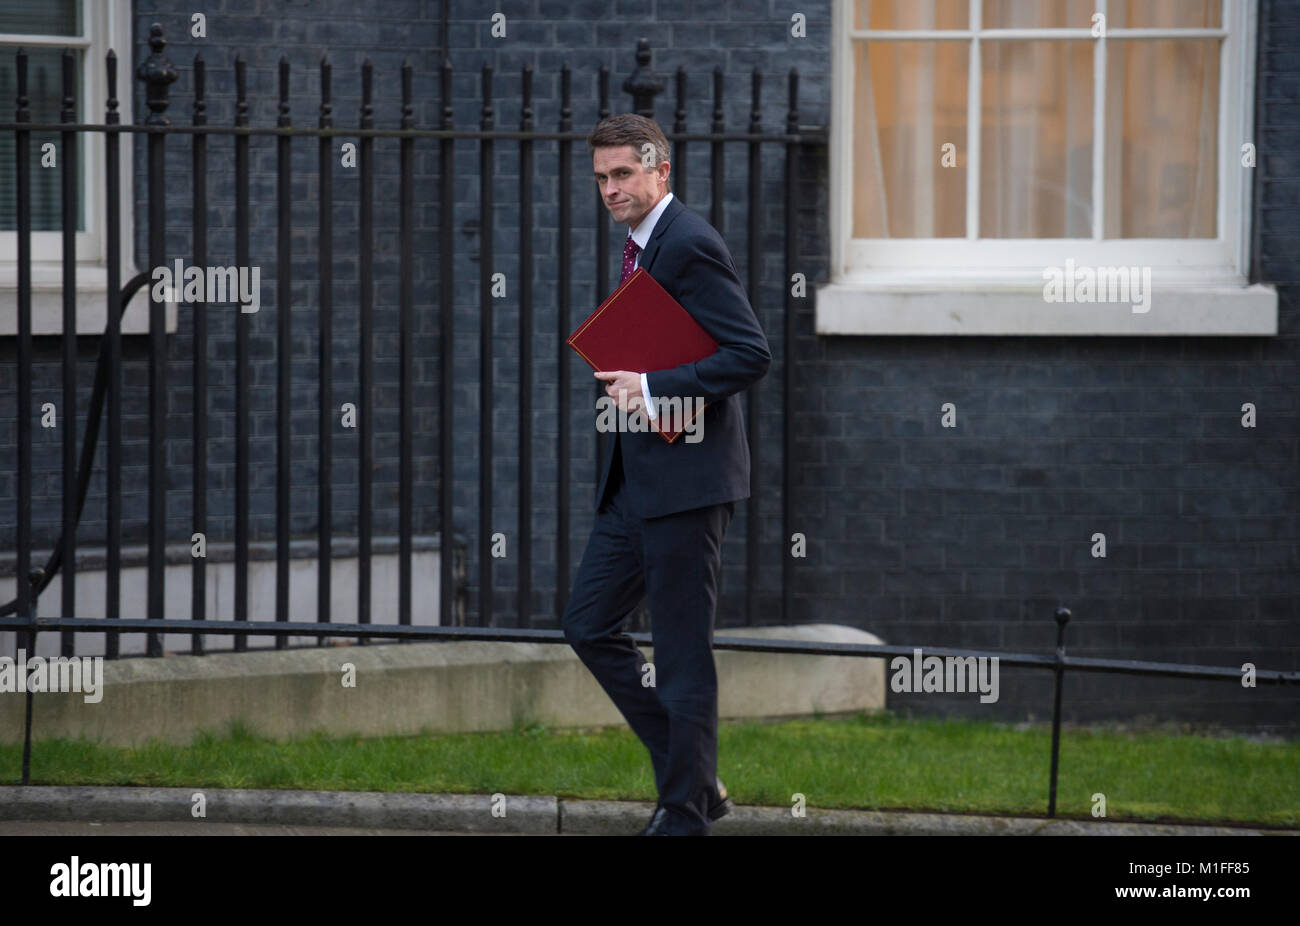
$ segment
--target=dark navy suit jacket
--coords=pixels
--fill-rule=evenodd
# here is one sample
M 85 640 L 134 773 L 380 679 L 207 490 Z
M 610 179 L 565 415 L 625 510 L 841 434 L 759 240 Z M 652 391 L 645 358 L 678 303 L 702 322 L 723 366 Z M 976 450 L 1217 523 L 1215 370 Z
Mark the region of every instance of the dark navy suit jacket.
M 772 360 L 768 343 L 741 283 L 734 262 L 720 234 L 704 219 L 674 196 L 660 216 L 638 262 L 720 345 L 714 355 L 673 368 L 647 372 L 647 382 L 652 399 L 680 396 L 686 409 L 699 397 L 706 403 L 699 441 L 690 444 L 684 432 L 670 444 L 654 431 L 618 433 L 627 481 L 625 492 L 634 515 L 649 519 L 702 506 L 749 498 L 751 463 L 740 392 L 764 376 Z M 616 439 L 606 440 L 596 498 L 599 509 L 611 475 Z

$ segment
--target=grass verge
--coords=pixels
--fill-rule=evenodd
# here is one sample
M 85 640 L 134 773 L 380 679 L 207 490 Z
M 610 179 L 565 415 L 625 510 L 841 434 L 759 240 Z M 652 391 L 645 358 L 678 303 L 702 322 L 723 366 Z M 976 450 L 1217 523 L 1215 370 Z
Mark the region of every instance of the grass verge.
M 655 791 L 646 750 L 628 729 L 554 730 L 535 724 L 500 733 L 361 738 L 316 734 L 286 743 L 273 742 L 238 724 L 222 734 L 203 733 L 185 747 L 154 742 L 135 748 L 100 745 L 85 741 L 39 741 L 32 746 L 33 784 L 534 794 L 576 798 L 654 801 Z M 790 806 L 795 793 L 804 794 L 808 807 L 1043 815 L 1047 804 L 1051 727 L 898 716 L 887 714 L 722 724 L 719 730 L 719 772 L 737 803 Z M 1094 795 L 1105 794 L 1107 820 L 1300 825 L 1300 743 L 1095 727 L 1066 729 L 1062 736 L 1057 816 L 1093 819 Z M 7 782 L 18 779 L 21 746 L 0 745 L 0 769 Z

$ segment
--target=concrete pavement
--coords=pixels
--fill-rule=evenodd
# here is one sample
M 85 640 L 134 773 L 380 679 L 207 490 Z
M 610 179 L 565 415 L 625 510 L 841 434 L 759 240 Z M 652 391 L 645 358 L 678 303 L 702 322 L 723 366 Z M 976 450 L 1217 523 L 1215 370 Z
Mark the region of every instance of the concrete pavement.
M 576 800 L 551 796 L 431 794 L 367 792 L 114 787 L 9 787 L 0 787 L 0 835 L 472 835 L 632 835 L 645 825 L 653 806 L 646 802 Z M 1300 835 L 1300 830 L 1215 826 L 959 814 L 807 809 L 805 817 L 793 817 L 790 808 L 737 805 L 733 813 L 714 824 L 714 835 L 1026 835 Z

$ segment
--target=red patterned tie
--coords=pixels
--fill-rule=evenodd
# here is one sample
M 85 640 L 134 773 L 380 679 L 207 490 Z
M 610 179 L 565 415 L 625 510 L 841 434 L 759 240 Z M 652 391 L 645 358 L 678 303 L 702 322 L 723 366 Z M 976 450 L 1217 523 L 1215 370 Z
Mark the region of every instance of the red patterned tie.
M 641 249 L 636 243 L 630 234 L 628 235 L 625 244 L 622 267 L 622 273 L 620 281 L 620 285 L 624 282 L 632 275 L 636 268 L 635 260 L 637 255 Z

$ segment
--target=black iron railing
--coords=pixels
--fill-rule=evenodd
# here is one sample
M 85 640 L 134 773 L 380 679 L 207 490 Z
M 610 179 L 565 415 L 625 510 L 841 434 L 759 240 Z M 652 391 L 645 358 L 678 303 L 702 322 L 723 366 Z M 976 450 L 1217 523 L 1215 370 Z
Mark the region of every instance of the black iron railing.
M 118 59 L 111 50 L 105 60 L 108 94 L 103 124 L 77 123 L 73 52 L 64 54 L 61 173 L 63 182 L 64 332 L 75 331 L 76 137 L 87 132 L 105 135 L 104 194 L 108 230 L 108 315 L 80 468 L 76 460 L 75 337 L 64 337 L 63 530 L 37 592 L 61 570 L 64 616 L 75 617 L 76 534 L 103 403 L 108 405 L 105 623 L 107 657 L 119 656 L 121 547 L 122 416 L 121 315 L 140 278 L 121 289 L 119 225 L 123 194 L 119 178 L 122 134 L 146 135 L 148 266 L 167 267 L 167 138 L 191 135 L 193 262 L 202 269 L 209 261 L 207 185 L 210 145 L 230 146 L 233 154 L 235 266 L 251 265 L 250 140 L 256 135 L 276 138 L 276 299 L 275 622 L 289 625 L 290 465 L 293 148 L 296 139 L 315 138 L 319 147 L 319 269 L 317 619 L 330 624 L 333 444 L 330 402 L 335 275 L 331 183 L 335 138 L 356 139 L 360 185 L 358 271 L 359 464 L 357 627 L 371 624 L 371 558 L 374 437 L 375 138 L 399 139 L 399 514 L 399 582 L 396 624 L 411 624 L 412 446 L 415 154 L 418 142 L 439 142 L 439 432 L 440 621 L 460 619 L 453 603 L 454 367 L 455 146 L 461 140 L 479 147 L 480 389 L 478 468 L 478 624 L 496 626 L 492 605 L 493 339 L 492 255 L 494 145 L 517 145 L 520 168 L 520 345 L 534 341 L 532 156 L 537 143 L 555 144 L 559 160 L 558 251 L 554 325 L 558 336 L 555 621 L 566 603 L 570 573 L 571 355 L 564 341 L 572 328 L 572 148 L 586 133 L 574 132 L 568 63 L 561 68 L 558 132 L 538 131 L 534 126 L 531 67 L 523 67 L 519 131 L 496 129 L 492 68 L 483 67 L 480 129 L 456 129 L 452 119 L 452 65 L 445 59 L 440 69 L 442 113 L 437 130 L 415 127 L 412 66 L 402 67 L 400 127 L 375 127 L 374 71 L 368 58 L 361 67 L 361 103 L 357 127 L 334 127 L 329 58 L 321 60 L 318 127 L 295 126 L 291 117 L 289 60 L 280 60 L 277 125 L 250 126 L 246 62 L 236 55 L 234 125 L 211 125 L 206 100 L 207 66 L 201 54 L 194 59 L 192 125 L 175 125 L 168 117 L 177 70 L 166 57 L 163 30 L 155 24 L 136 76 L 145 84 L 147 116 L 136 125 L 121 125 L 118 110 Z M 787 172 L 785 280 L 795 272 L 794 195 L 800 145 L 824 142 L 824 131 L 800 127 L 797 72 L 788 74 L 789 105 L 783 133 L 764 133 L 760 117 L 762 76 L 753 73 L 750 123 L 744 133 L 725 130 L 722 71 L 714 70 L 711 132 L 689 133 L 686 124 L 687 74 L 678 69 L 672 133 L 675 190 L 684 197 L 689 181 L 687 145 L 707 142 L 711 156 L 713 224 L 723 224 L 725 144 L 744 144 L 749 154 L 748 284 L 757 309 L 763 269 L 772 263 L 759 230 L 762 145 L 784 148 Z M 52 128 L 31 122 L 26 53 L 16 54 L 18 96 L 14 122 L 0 124 L 16 141 L 18 272 L 17 326 L 18 422 L 16 576 L 30 575 L 32 548 L 31 385 L 31 134 Z M 164 300 L 150 299 L 148 333 L 148 537 L 146 618 L 163 622 L 168 443 L 166 390 L 168 363 Z M 251 319 L 242 311 L 236 314 L 234 364 L 234 621 L 249 623 Z M 208 303 L 190 303 L 194 325 L 191 411 L 193 531 L 208 537 Z M 529 627 L 533 554 L 532 420 L 538 413 L 531 387 L 519 389 L 519 506 L 516 626 Z M 747 390 L 753 490 L 747 505 L 744 619 L 756 624 L 759 573 L 760 390 Z M 783 534 L 794 531 L 791 491 L 794 296 L 783 286 L 785 327 L 783 414 Z M 623 86 L 636 111 L 650 116 L 663 85 L 651 72 L 648 42 L 640 40 L 634 70 Z M 596 292 L 609 291 L 609 215 L 595 196 Z M 192 562 L 191 620 L 206 621 L 206 557 Z M 0 615 L 31 613 L 31 590 L 20 580 L 16 600 L 0 608 Z M 793 564 L 783 555 L 782 612 L 789 614 Z M 611 114 L 608 69 L 599 72 L 600 116 Z M 530 351 L 520 351 L 522 384 L 534 379 Z M 162 655 L 162 637 L 147 634 L 147 654 Z M 286 647 L 297 621 L 276 634 L 276 648 Z M 75 631 L 62 635 L 63 655 L 75 654 Z M 247 631 L 238 631 L 233 649 L 247 649 Z M 195 634 L 191 651 L 203 653 L 203 638 Z

